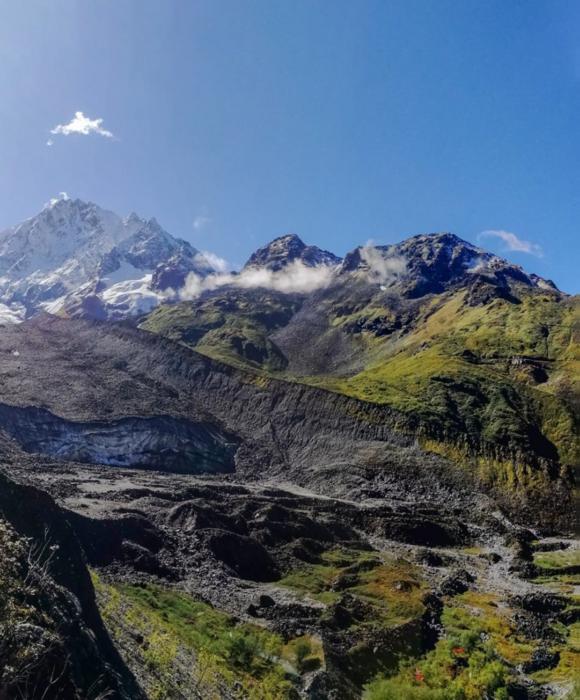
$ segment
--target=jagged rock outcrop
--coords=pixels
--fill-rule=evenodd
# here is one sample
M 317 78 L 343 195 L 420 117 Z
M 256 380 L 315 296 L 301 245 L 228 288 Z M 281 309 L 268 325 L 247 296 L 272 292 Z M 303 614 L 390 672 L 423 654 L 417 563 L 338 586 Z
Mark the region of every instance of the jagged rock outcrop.
M 243 269 L 248 270 L 264 268 L 273 272 L 281 270 L 293 263 L 301 263 L 307 267 L 328 266 L 337 266 L 342 259 L 329 252 L 321 249 L 316 246 L 306 245 L 296 234 L 289 234 L 275 239 L 265 246 L 259 249 L 251 255 Z
M 65 514 L 46 493 L 29 485 L 17 483 L 0 471 L 0 520 L 9 525 L 22 547 L 18 550 L 11 549 L 12 557 L 0 563 L 6 575 L 9 571 L 18 581 L 8 590 L 0 590 L 2 637 L 0 645 L 0 667 L 5 666 L 0 681 L 0 697 L 6 700 L 15 697 L 25 697 L 31 700 L 83 700 L 105 696 L 122 700 L 142 698 L 142 693 L 111 642 L 102 622 L 96 604 L 94 591 L 81 547 Z

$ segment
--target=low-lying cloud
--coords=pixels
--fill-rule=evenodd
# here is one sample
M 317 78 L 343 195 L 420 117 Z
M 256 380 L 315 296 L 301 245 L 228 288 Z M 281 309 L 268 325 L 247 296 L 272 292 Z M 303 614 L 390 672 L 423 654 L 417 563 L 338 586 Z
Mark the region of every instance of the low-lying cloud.
M 361 247 L 360 252 L 361 259 L 368 265 L 368 271 L 369 281 L 383 286 L 387 286 L 400 278 L 406 271 L 407 267 L 405 258 L 401 256 L 391 255 L 386 254 L 369 242 L 365 246 Z
M 310 267 L 299 261 L 294 261 L 282 269 L 275 271 L 264 268 L 242 270 L 239 274 L 223 272 L 217 272 L 206 277 L 202 277 L 192 272 L 187 277 L 184 287 L 176 293 L 181 300 L 191 300 L 196 298 L 206 291 L 212 290 L 225 286 L 232 286 L 245 289 L 254 288 L 266 288 L 285 293 L 309 293 L 326 286 L 330 283 L 334 274 L 335 268 L 331 266 Z
M 204 260 L 208 262 L 211 266 L 217 273 L 222 274 L 226 273 L 230 271 L 231 267 L 230 263 L 225 259 L 210 251 L 203 250 L 200 254 Z
M 340 266 L 328 265 L 309 266 L 297 259 L 279 270 L 272 270 L 264 267 L 243 269 L 240 273 L 231 272 L 227 261 L 208 252 L 202 251 L 201 255 L 211 264 L 215 271 L 205 277 L 194 272 L 189 273 L 182 289 L 170 292 L 176 298 L 183 300 L 193 300 L 205 292 L 228 286 L 244 289 L 264 288 L 284 293 L 300 293 L 307 294 L 330 285 Z M 360 249 L 361 258 L 369 268 L 364 271 L 370 283 L 386 287 L 400 279 L 406 273 L 407 267 L 405 257 L 390 255 L 368 243 Z
M 534 243 L 520 238 L 515 233 L 503 230 L 486 230 L 480 233 L 478 238 L 487 237 L 493 237 L 498 238 L 504 242 L 505 246 L 505 250 L 515 252 L 521 252 L 539 257 L 543 257 L 543 251 L 540 245 Z
M 466 272 L 469 274 L 477 274 L 482 273 L 489 269 L 489 261 L 484 258 L 480 257 L 475 257 L 466 268 Z

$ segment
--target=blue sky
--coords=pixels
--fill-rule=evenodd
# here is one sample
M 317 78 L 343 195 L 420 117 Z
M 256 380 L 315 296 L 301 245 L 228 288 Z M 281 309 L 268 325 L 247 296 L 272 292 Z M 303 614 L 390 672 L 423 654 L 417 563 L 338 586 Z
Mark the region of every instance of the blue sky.
M 169 232 L 240 264 L 256 246 L 289 231 L 340 254 L 372 238 L 377 243 L 393 242 L 419 232 L 449 230 L 476 243 L 482 231 L 508 232 L 516 237 L 488 235 L 479 242 L 574 293 L 580 291 L 578 260 L 580 233 L 580 3 L 574 1 L 366 0 L 170 0 L 0 0 L 0 229 L 31 215 L 60 190 L 119 212 L 155 216 Z M 79 110 L 88 121 L 70 122 Z

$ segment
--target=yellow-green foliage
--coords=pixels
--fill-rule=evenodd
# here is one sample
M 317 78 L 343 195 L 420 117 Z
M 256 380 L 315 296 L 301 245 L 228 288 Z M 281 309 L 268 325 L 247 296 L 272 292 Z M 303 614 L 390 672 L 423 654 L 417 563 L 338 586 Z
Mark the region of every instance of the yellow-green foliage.
M 466 632 L 483 633 L 489 641 L 501 660 L 513 665 L 519 664 L 529 660 L 534 647 L 530 642 L 516 632 L 510 618 L 511 612 L 498 605 L 499 600 L 497 595 L 468 591 L 449 602 L 445 607 L 442 616 L 442 622 L 447 634 L 452 635 Z
M 423 439 L 419 441 L 423 449 L 444 456 L 458 464 L 468 467 L 480 480 L 489 485 L 496 487 L 503 495 L 527 494 L 528 499 L 533 498 L 535 493 L 539 496 L 545 495 L 550 487 L 550 481 L 548 475 L 542 471 L 531 467 L 525 462 L 471 454 L 467 448 L 445 442 L 427 439 Z
M 425 587 L 418 568 L 405 560 L 388 557 L 378 558 L 377 553 L 363 552 L 354 550 L 337 549 L 324 553 L 321 564 L 308 564 L 284 577 L 279 583 L 327 604 L 338 601 L 345 591 L 369 605 L 373 613 L 361 624 L 376 627 L 395 626 L 420 617 L 424 611 L 423 598 L 425 594 Z
M 579 388 L 578 338 L 573 334 L 578 316 L 578 298 L 558 300 L 555 294 L 522 290 L 520 305 L 499 299 L 483 306 L 468 306 L 464 292 L 449 294 L 425 302 L 418 310 L 410 331 L 372 339 L 368 346 L 366 368 L 349 377 L 321 376 L 300 378 L 305 382 L 375 403 L 386 404 L 421 417 L 424 426 L 431 426 L 424 437 L 433 439 L 433 429 L 450 445 L 460 446 L 462 462 L 465 456 L 463 443 L 487 460 L 492 459 L 497 446 L 502 454 L 507 447 L 523 456 L 532 455 L 538 448 L 534 432 L 553 444 L 563 464 L 577 464 L 579 451 L 572 405 Z M 529 364 L 519 365 L 511 360 L 521 356 L 541 358 L 548 373 L 548 381 L 536 383 Z M 503 456 L 491 470 L 502 479 L 515 479 L 504 473 Z M 357 313 L 366 317 L 368 308 Z
M 272 330 L 285 325 L 297 308 L 294 302 L 264 290 L 224 292 L 226 305 L 221 295 L 199 302 L 159 308 L 145 320 L 143 327 L 183 342 L 210 356 L 254 372 L 318 386 L 373 403 L 387 405 L 402 411 L 399 429 L 408 430 L 405 415 L 418 419 L 420 439 L 437 441 L 457 450 L 458 461 L 465 463 L 467 457 L 477 457 L 476 470 L 484 480 L 500 488 L 506 487 L 528 495 L 528 503 L 551 487 L 550 476 L 537 467 L 537 457 L 557 459 L 564 465 L 577 465 L 580 455 L 573 404 L 580 391 L 580 358 L 578 336 L 579 298 L 522 286 L 515 290 L 520 304 L 497 298 L 483 305 L 469 305 L 466 290 L 454 291 L 417 301 L 402 330 L 378 337 L 369 331 L 353 333 L 356 322 L 384 318 L 394 320 L 402 304 L 374 297 L 351 308 L 350 300 L 328 298 L 322 303 L 333 333 L 343 328 L 352 346 L 353 374 L 291 376 L 284 368 L 285 362 L 269 339 Z M 522 357 L 535 359 L 543 368 L 521 361 Z
M 580 567 L 580 549 L 575 549 L 571 548 L 565 550 L 549 552 L 538 552 L 534 554 L 534 563 L 541 568 L 550 569 L 557 569 L 575 566 Z
M 34 689 L 43 674 L 54 667 L 55 660 L 52 654 L 63 641 L 59 636 L 54 620 L 41 606 L 41 598 L 54 584 L 49 573 L 49 565 L 53 550 L 49 547 L 37 549 L 33 541 L 18 535 L 8 522 L 0 517 L 0 698 L 20 698 L 29 697 L 30 688 Z M 24 643 L 22 632 L 28 628 L 43 632 L 42 636 L 31 637 Z
M 236 622 L 232 617 L 181 592 L 152 585 L 139 586 L 105 583 L 96 573 L 92 574 L 102 616 L 113 637 L 126 656 L 129 663 L 136 658 L 144 684 L 150 697 L 157 700 L 178 696 L 188 698 L 201 696 L 209 700 L 223 697 L 223 689 L 238 685 L 250 700 L 281 700 L 291 696 L 292 686 L 280 662 L 282 657 L 301 664 L 310 656 L 320 659 L 319 649 L 312 644 L 312 651 L 298 660 L 294 650 L 285 646 L 280 637 L 260 627 Z M 135 647 L 133 641 L 136 637 L 142 641 Z
M 7 619 L 14 612 L 15 594 L 23 589 L 22 572 L 22 559 L 24 555 L 24 543 L 15 534 L 11 527 L 4 520 L 0 519 L 0 622 Z
M 451 601 L 445 606 L 442 616 L 444 635 L 430 653 L 415 662 L 403 661 L 397 673 L 391 677 L 379 677 L 367 686 L 364 696 L 365 700 L 394 700 L 398 698 L 415 698 L 419 700 L 479 700 L 485 696 L 497 700 L 508 700 L 506 685 L 511 675 L 511 664 L 518 663 L 529 658 L 530 648 L 516 637 L 506 619 L 496 606 L 494 596 L 469 592 Z
M 382 403 L 422 417 L 424 423 L 444 436 L 447 445 L 460 447 L 460 461 L 465 462 L 466 446 L 478 451 L 482 459 L 478 471 L 487 480 L 497 480 L 514 487 L 545 488 L 543 483 L 529 483 L 535 478 L 542 480 L 542 474 L 531 475 L 525 460 L 538 449 L 538 435 L 543 435 L 546 445 L 553 443 L 563 464 L 576 464 L 580 455 L 572 403 L 579 386 L 578 340 L 573 333 L 579 310 L 577 300 L 560 300 L 551 293 L 522 293 L 520 305 L 498 299 L 485 306 L 468 306 L 462 291 L 426 303 L 419 312 L 412 331 L 400 337 L 376 338 L 365 369 L 349 377 L 307 377 L 304 381 L 374 403 Z M 549 380 L 540 384 L 533 380 L 530 365 L 519 365 L 511 360 L 520 356 L 543 358 Z M 510 458 L 494 456 L 496 452 L 504 453 L 506 447 L 519 454 L 520 464 L 510 464 Z
M 580 623 L 575 623 L 567 627 L 563 625 L 557 625 L 558 630 L 564 637 L 566 641 L 562 644 L 556 644 L 551 648 L 560 654 L 559 664 L 554 669 L 544 669 L 532 674 L 532 678 L 539 683 L 560 683 L 564 684 L 574 682 L 580 686 Z
M 478 700 L 484 696 L 500 700 L 508 700 L 507 685 L 515 677 L 514 668 L 529 660 L 540 642 L 529 641 L 516 631 L 512 619 L 513 611 L 501 605 L 496 595 L 469 591 L 446 602 L 441 618 L 444 634 L 432 651 L 416 661 L 403 660 L 398 671 L 391 677 L 380 676 L 367 685 L 363 700 L 394 700 L 398 698 L 413 698 L 429 700 Z M 532 678 L 540 683 L 558 682 L 571 684 L 579 676 L 580 624 L 576 623 L 568 627 L 559 624 L 558 630 L 565 638 L 565 643 L 552 646 L 561 655 L 558 667 L 533 673 Z
M 268 337 L 271 332 L 287 322 L 299 307 L 298 302 L 289 297 L 273 294 L 265 289 L 227 289 L 218 297 L 201 298 L 193 302 L 161 306 L 152 312 L 143 323 L 141 327 L 195 348 L 200 353 L 235 366 L 276 371 L 283 369 L 285 362 L 281 353 Z
M 534 583 L 541 585 L 551 591 L 569 596 L 576 603 L 580 605 L 580 596 L 574 595 L 574 591 L 580 590 L 580 574 L 569 574 L 566 569 L 559 570 L 557 569 L 549 569 L 543 571 L 540 567 L 540 574 L 534 579 Z
M 304 672 L 316 670 L 322 666 L 324 662 L 324 654 L 321 639 L 309 635 L 305 635 L 292 640 L 284 647 L 282 655 L 290 664 L 300 672 Z

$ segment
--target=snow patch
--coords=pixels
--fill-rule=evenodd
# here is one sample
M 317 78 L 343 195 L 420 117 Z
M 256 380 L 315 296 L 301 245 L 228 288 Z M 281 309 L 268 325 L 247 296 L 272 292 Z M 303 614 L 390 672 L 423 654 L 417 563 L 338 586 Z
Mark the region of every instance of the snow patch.
M 22 322 L 25 318 L 25 310 L 22 306 L 14 305 L 9 306 L 3 303 L 0 303 L 0 324 L 13 324 Z

